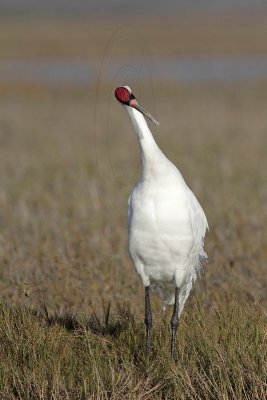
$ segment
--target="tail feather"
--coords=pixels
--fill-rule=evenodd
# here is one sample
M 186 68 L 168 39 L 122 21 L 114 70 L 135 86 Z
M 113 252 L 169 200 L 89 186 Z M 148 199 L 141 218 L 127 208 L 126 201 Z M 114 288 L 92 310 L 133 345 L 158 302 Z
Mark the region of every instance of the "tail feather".
M 199 258 L 194 271 L 192 274 L 190 279 L 180 287 L 179 296 L 179 317 L 182 312 L 187 299 L 188 299 L 190 293 L 195 282 L 197 277 L 197 273 L 202 270 L 202 262 L 208 258 L 207 254 L 202 246 L 200 251 Z M 175 280 L 173 280 L 166 282 L 155 281 L 151 282 L 151 289 L 157 291 L 162 299 L 163 303 L 163 309 L 165 310 L 168 305 L 173 305 L 175 301 Z
M 174 304 L 175 297 L 174 292 L 175 294 L 175 283 L 173 279 L 172 281 L 168 282 L 153 281 L 151 282 L 151 286 L 152 290 L 158 292 L 163 302 L 163 309 L 165 310 L 168 305 L 170 305 Z
M 164 311 L 166 309 L 168 305 L 173 305 L 175 301 L 175 283 L 173 279 L 171 282 L 152 282 L 151 285 L 152 290 L 153 290 L 157 291 L 162 299 L 163 303 L 163 307 Z M 196 279 L 196 273 L 194 273 L 189 281 L 185 284 L 180 287 L 179 298 L 179 316 L 180 316 L 183 310 L 186 301 L 191 291 L 193 285 Z

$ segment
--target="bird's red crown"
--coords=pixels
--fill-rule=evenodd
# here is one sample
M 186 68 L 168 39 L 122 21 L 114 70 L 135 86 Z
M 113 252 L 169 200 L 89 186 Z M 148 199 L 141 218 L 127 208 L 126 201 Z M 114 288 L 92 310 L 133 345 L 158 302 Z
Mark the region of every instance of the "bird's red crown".
M 125 87 L 121 86 L 123 87 L 120 87 L 116 88 L 115 92 L 115 96 L 118 101 L 124 104 L 128 104 L 130 100 L 131 96 L 131 92 Z

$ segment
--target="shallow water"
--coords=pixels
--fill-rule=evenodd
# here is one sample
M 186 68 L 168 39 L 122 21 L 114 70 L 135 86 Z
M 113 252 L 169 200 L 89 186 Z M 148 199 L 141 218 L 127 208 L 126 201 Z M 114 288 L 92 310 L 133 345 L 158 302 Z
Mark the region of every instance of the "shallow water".
M 0 81 L 28 83 L 38 83 L 54 85 L 88 85 L 94 83 L 99 77 L 102 79 L 124 79 L 125 77 L 143 80 L 149 78 L 159 80 L 169 80 L 186 83 L 207 81 L 218 82 L 230 82 L 246 80 L 258 80 L 267 78 L 267 57 L 212 57 L 181 57 L 166 59 L 153 59 L 150 63 L 146 63 L 141 59 L 110 60 L 103 63 L 102 64 L 96 60 L 91 62 L 82 60 L 60 59 L 43 59 L 39 60 L 35 59 L 13 60 L 15 59 L 0 60 Z

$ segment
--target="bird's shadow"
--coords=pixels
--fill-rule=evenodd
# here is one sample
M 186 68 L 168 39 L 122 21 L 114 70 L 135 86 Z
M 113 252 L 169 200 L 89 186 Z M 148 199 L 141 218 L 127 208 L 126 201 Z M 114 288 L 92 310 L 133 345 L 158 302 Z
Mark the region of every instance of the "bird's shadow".
M 106 306 L 103 306 L 102 316 L 94 312 L 86 319 L 82 318 L 76 314 L 66 313 L 57 313 L 59 312 L 50 313 L 45 304 L 42 304 L 37 313 L 38 318 L 45 324 L 48 326 L 59 325 L 68 331 L 71 332 L 79 330 L 87 330 L 97 335 L 117 337 L 123 332 L 127 330 L 129 326 L 129 324 L 134 325 L 134 317 L 130 310 L 129 306 L 116 305 L 116 317 L 110 318 L 111 303 Z

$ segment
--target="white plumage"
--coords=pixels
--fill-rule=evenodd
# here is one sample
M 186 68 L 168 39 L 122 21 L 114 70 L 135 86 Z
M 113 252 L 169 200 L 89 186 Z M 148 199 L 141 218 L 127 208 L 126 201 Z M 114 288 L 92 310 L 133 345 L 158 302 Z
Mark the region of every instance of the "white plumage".
M 205 214 L 194 194 L 187 186 L 181 174 L 171 161 L 167 159 L 156 143 L 143 115 L 158 124 L 156 120 L 146 111 L 138 103 L 130 88 L 125 86 L 116 89 L 115 96 L 125 108 L 130 117 L 140 145 L 142 168 L 141 176 L 130 196 L 128 203 L 128 218 L 129 250 L 137 271 L 140 276 L 145 287 L 145 321 L 147 328 L 147 349 L 148 355 L 150 350 L 150 331 L 152 324 L 152 314 L 150 305 L 149 292 L 150 287 L 157 289 L 162 297 L 164 308 L 170 304 L 175 304 L 171 324 L 172 329 L 171 352 L 172 357 L 174 353 L 175 336 L 179 318 L 196 278 L 197 272 L 202 259 L 206 257 L 204 249 L 204 239 L 208 224 Z
M 131 193 L 128 204 L 129 249 L 137 271 L 142 279 L 144 286 L 152 285 L 153 288 L 158 288 L 165 306 L 174 303 L 174 292 L 175 286 L 180 287 L 179 300 L 179 316 L 196 278 L 196 273 L 201 261 L 206 255 L 203 248 L 203 242 L 208 224 L 204 212 L 194 194 L 188 187 L 178 169 L 166 157 L 158 147 L 152 135 L 142 114 L 131 106 L 125 106 L 133 124 L 141 148 L 142 170 L 141 177 Z

